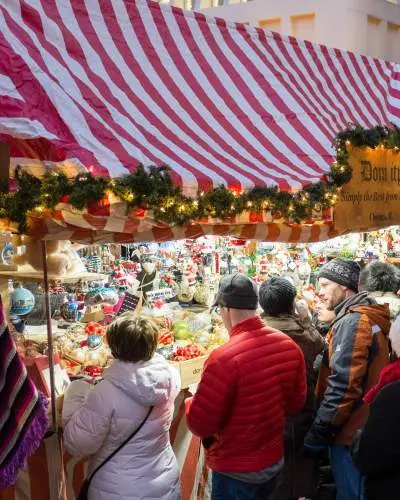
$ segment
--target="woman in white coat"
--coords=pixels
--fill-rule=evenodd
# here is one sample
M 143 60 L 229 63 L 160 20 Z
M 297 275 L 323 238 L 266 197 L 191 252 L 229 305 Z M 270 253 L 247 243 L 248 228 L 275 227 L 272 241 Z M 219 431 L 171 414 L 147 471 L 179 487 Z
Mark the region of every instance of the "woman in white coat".
M 88 500 L 181 500 L 178 465 L 169 440 L 169 431 L 173 415 L 174 401 L 180 389 L 179 375 L 164 358 L 155 353 L 157 342 L 157 330 L 153 322 L 128 314 L 118 319 L 108 328 L 107 339 L 115 361 L 105 372 L 103 381 L 94 386 L 86 381 L 73 382 L 66 393 L 63 410 L 64 441 L 67 451 L 73 456 L 89 456 L 89 474 L 138 428 L 145 418 L 150 408 L 154 407 L 140 431 L 108 462 L 94 476 L 89 489 Z

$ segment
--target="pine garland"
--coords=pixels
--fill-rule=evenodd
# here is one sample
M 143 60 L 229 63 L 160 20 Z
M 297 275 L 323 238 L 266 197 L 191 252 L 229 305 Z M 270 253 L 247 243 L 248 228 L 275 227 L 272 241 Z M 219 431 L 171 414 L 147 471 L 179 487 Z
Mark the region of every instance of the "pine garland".
M 349 161 L 349 147 L 382 147 L 396 150 L 400 149 L 400 129 L 396 127 L 377 127 L 369 130 L 356 126 L 338 134 L 335 141 L 336 155 L 337 159 L 324 179 L 317 183 L 309 185 L 295 193 L 280 191 L 274 187 L 257 187 L 241 193 L 237 193 L 222 186 L 204 192 L 199 192 L 197 198 L 190 198 L 184 195 L 181 189 L 173 185 L 170 170 L 167 166 L 145 168 L 142 164 L 132 173 L 116 179 L 95 177 L 89 173 L 80 174 L 73 179 L 69 179 L 64 173 L 53 170 L 39 179 L 17 167 L 15 177 L 18 189 L 15 193 L 3 188 L 0 191 L 0 217 L 9 219 L 18 224 L 20 233 L 27 231 L 27 221 L 30 214 L 41 214 L 45 209 L 52 210 L 61 202 L 68 203 L 77 210 L 82 210 L 105 199 L 107 192 L 111 192 L 126 204 L 127 213 L 133 208 L 141 208 L 151 210 L 156 220 L 168 223 L 181 225 L 197 219 L 207 218 L 228 219 L 247 211 L 258 213 L 265 211 L 271 212 L 273 217 L 299 223 L 309 219 L 314 210 L 318 211 L 333 206 L 338 199 L 340 188 L 351 179 L 352 171 Z

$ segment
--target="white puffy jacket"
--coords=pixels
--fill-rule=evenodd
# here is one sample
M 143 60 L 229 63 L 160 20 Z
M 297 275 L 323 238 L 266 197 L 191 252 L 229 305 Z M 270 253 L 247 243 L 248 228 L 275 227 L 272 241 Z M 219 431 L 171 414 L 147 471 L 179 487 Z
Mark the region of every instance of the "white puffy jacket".
M 174 401 L 180 389 L 179 374 L 157 353 L 149 362 L 129 363 L 116 361 L 105 371 L 104 380 L 95 386 L 83 381 L 72 382 L 66 394 L 63 407 L 64 441 L 67 451 L 73 456 L 89 456 L 89 473 L 116 449 L 142 422 L 150 406 L 154 408 L 147 421 L 137 435 L 116 454 L 94 477 L 89 490 L 89 500 L 177 500 L 181 499 L 178 465 L 169 440 L 169 430 L 173 415 Z

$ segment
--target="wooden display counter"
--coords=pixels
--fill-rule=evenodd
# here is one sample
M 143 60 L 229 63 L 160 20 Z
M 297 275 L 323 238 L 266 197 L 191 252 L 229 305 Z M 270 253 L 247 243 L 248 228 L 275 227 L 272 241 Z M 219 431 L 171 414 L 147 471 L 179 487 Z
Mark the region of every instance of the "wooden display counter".
M 199 357 L 184 361 L 176 362 L 170 360 L 170 364 L 179 372 L 181 380 L 181 387 L 186 390 L 191 384 L 196 384 L 200 381 L 204 366 L 205 363 L 209 355 L 199 356 Z

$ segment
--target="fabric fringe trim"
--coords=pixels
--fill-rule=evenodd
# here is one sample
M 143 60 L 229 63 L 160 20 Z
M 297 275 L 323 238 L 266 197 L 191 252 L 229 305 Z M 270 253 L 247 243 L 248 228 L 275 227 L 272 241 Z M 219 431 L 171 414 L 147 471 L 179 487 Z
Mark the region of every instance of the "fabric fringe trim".
M 47 412 L 48 402 L 46 398 L 43 394 L 39 393 L 38 404 L 32 417 L 28 425 L 29 427 L 25 432 L 24 436 L 14 451 L 12 458 L 5 464 L 0 464 L 0 491 L 14 484 L 20 471 L 25 467 L 26 459 L 38 449 L 48 429 L 48 419 Z

